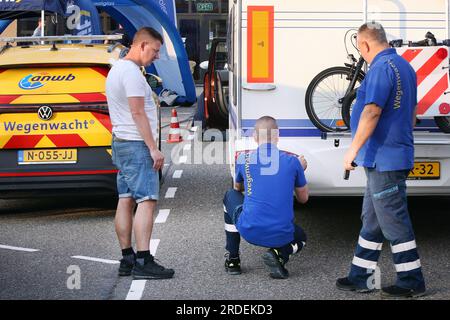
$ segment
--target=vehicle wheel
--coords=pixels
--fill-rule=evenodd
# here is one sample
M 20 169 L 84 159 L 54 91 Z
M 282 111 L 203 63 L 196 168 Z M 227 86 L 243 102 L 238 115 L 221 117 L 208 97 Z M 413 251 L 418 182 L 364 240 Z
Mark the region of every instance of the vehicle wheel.
M 157 115 L 157 132 L 158 138 L 157 145 L 159 150 L 161 151 L 161 138 L 162 134 L 161 121 L 161 106 L 160 101 L 158 95 L 157 96 L 155 92 L 152 92 L 152 95 L 156 105 Z
M 215 94 L 215 102 L 210 101 L 207 105 L 209 117 L 206 121 L 208 128 L 213 128 L 221 130 L 224 130 L 228 129 L 228 111 L 225 113 L 222 111 L 219 105 L 220 103 L 218 100 L 218 96 L 219 95 Z
M 434 117 L 435 122 L 442 132 L 446 133 L 450 133 L 450 116 L 440 116 L 438 117 Z
M 215 128 L 221 130 L 226 130 L 228 127 L 228 117 L 224 117 L 219 110 L 217 104 L 213 103 L 207 105 L 209 117 L 206 121 L 206 124 L 208 128 Z
M 350 83 L 349 75 L 352 69 L 346 67 L 332 67 L 321 72 L 312 80 L 307 89 L 305 97 L 305 105 L 308 116 L 315 126 L 322 131 L 327 132 L 337 132 L 346 131 L 350 128 L 343 119 L 343 115 L 342 108 L 344 95 Z M 356 86 L 356 89 L 364 78 L 363 74 L 359 73 Z
M 160 101 L 157 95 L 153 92 L 152 92 L 154 100 L 156 104 L 157 112 L 157 130 L 158 138 L 157 142 L 158 146 L 158 150 L 161 151 L 162 142 L 162 138 L 161 113 L 161 108 Z M 161 168 L 158 172 L 159 180 L 160 184 L 162 180 L 162 170 Z

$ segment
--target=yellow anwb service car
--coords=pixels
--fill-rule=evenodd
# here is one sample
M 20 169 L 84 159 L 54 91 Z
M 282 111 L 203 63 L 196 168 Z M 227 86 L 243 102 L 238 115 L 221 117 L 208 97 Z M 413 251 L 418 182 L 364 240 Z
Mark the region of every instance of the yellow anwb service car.
M 14 197 L 41 192 L 51 195 L 57 192 L 73 190 L 95 192 L 114 192 L 116 187 L 116 170 L 111 161 L 111 123 L 109 118 L 105 92 L 105 82 L 109 69 L 125 49 L 121 44 L 75 44 L 66 42 L 85 42 L 87 38 L 102 41 L 116 36 L 99 36 L 77 37 L 62 37 L 20 38 L 0 39 L 6 43 L 0 50 L 0 198 Z M 24 43 L 42 43 L 37 45 L 20 45 Z

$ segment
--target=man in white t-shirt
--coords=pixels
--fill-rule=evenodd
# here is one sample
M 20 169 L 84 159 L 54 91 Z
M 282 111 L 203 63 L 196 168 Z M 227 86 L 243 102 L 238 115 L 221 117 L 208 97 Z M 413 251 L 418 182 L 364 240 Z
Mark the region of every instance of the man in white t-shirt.
M 112 154 L 113 162 L 119 170 L 117 178 L 117 186 L 119 197 L 115 220 L 115 226 L 123 257 L 120 262 L 119 276 L 133 275 L 134 279 L 161 279 L 173 277 L 174 270 L 165 268 L 155 262 L 149 250 L 149 246 L 153 225 L 153 215 L 159 195 L 159 176 L 158 172 L 164 164 L 164 156 L 158 149 L 156 141 L 157 112 L 151 89 L 141 71 L 141 66 L 148 66 L 155 60 L 159 58 L 159 52 L 163 42 L 162 36 L 155 29 L 144 27 L 136 32 L 129 52 L 122 60 L 118 60 L 110 70 L 106 82 L 106 93 L 113 130 Z M 133 209 L 137 203 L 137 208 L 134 220 L 134 229 L 137 253 L 132 249 Z

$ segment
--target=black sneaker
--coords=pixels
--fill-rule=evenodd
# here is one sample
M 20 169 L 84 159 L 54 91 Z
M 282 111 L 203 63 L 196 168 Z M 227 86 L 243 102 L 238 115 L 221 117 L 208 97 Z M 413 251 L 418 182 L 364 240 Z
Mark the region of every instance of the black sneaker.
M 269 267 L 270 271 L 270 276 L 275 279 L 285 279 L 289 277 L 289 273 L 287 269 L 284 267 L 285 263 L 285 262 L 281 256 L 281 253 L 276 249 L 271 248 L 262 257 L 265 264 Z
M 123 257 L 120 261 L 119 272 L 119 276 L 130 276 L 135 263 L 135 259 L 132 263 L 129 259 L 124 259 Z
M 240 259 L 239 257 L 235 258 L 225 259 L 225 270 L 228 274 L 233 275 L 239 275 L 241 274 Z
M 355 291 L 359 293 L 368 293 L 374 291 L 374 289 L 365 288 L 356 286 L 356 285 L 349 280 L 348 277 L 344 277 L 346 278 L 341 278 L 337 279 L 336 283 L 336 287 L 340 290 L 347 291 Z
M 383 297 L 395 298 L 408 297 L 412 297 L 412 298 L 424 296 L 426 293 L 425 289 L 419 290 L 410 289 L 404 288 L 394 285 L 391 286 L 382 288 L 381 293 Z
M 162 266 L 155 262 L 152 255 L 149 260 L 143 265 L 136 263 L 132 271 L 133 278 L 134 280 L 149 279 L 147 280 L 156 279 L 163 279 L 172 278 L 174 274 L 174 269 L 168 269 Z

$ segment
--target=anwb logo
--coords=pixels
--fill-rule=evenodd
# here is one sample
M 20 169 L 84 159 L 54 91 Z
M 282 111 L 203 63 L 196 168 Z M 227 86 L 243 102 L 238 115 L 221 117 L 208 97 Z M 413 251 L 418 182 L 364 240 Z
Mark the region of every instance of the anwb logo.
M 48 82 L 72 81 L 76 78 L 72 74 L 64 75 L 51 75 L 45 72 L 40 72 L 42 73 L 28 75 L 19 81 L 19 88 L 26 90 L 32 90 L 40 88 L 44 86 Z

